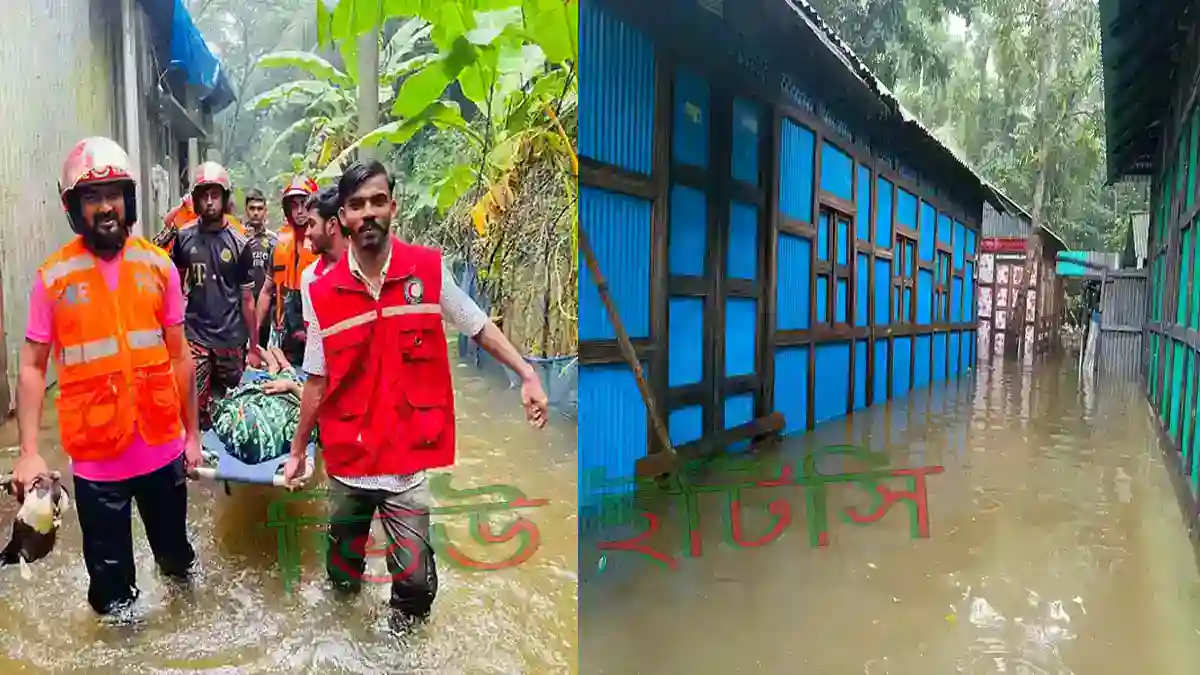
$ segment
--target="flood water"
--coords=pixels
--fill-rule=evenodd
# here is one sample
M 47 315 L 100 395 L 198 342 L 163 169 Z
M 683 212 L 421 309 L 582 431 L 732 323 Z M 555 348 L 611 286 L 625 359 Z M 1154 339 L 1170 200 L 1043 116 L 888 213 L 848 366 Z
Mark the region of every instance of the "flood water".
M 32 566 L 33 580 L 23 580 L 16 566 L 0 568 L 0 673 L 449 673 L 572 673 L 577 663 L 576 435 L 573 422 L 552 414 L 549 426 L 539 433 L 525 423 L 517 390 L 505 390 L 506 383 L 461 365 L 455 370 L 459 460 L 452 472 L 454 489 L 502 484 L 517 487 L 530 499 L 548 499 L 547 505 L 521 513 L 540 529 L 540 548 L 522 566 L 487 572 L 455 568 L 444 555 L 438 557 L 439 592 L 430 621 L 399 637 L 388 630 L 387 584 L 371 584 L 354 601 L 340 601 L 326 590 L 324 567 L 311 536 L 304 539 L 300 580 L 287 591 L 279 562 L 278 529 L 267 526 L 269 504 L 285 493 L 281 490 L 234 485 L 229 496 L 219 484 L 191 483 L 189 528 L 203 568 L 190 594 L 181 594 L 159 579 L 139 521 L 135 516 L 134 535 L 141 598 L 137 624 L 117 626 L 96 619 L 86 602 L 87 577 L 82 558 L 77 519 L 73 510 L 66 517 L 52 556 Z M 467 515 L 434 516 L 445 526 L 453 544 L 478 560 L 503 561 L 519 549 L 516 541 L 486 547 L 471 540 Z M 49 414 L 42 449 L 53 469 L 67 470 Z M 14 504 L 0 496 L 0 540 L 7 541 Z M 322 516 L 322 504 L 290 504 L 296 515 Z M 0 428 L 0 445 L 16 445 L 16 424 Z M 490 515 L 495 533 L 516 517 L 511 512 Z M 368 571 L 387 574 L 382 556 L 369 561 Z M 15 459 L 15 449 L 0 454 L 0 466 L 8 468 Z
M 1191 674 L 1200 665 L 1200 576 L 1144 399 L 1135 383 L 1109 383 L 1100 391 L 1080 392 L 1071 364 L 1056 362 L 1034 366 L 1000 362 L 964 379 L 837 422 L 764 453 L 761 465 L 797 464 L 806 451 L 837 443 L 857 443 L 888 454 L 891 468 L 943 465 L 944 472 L 927 476 L 929 538 L 913 538 L 907 504 L 899 501 L 879 522 L 859 527 L 837 517 L 847 505 L 869 514 L 873 499 L 863 487 L 849 483 L 829 485 L 829 546 L 811 546 L 801 487 L 743 490 L 744 541 L 766 534 L 773 524 L 766 505 L 780 497 L 790 504 L 792 521 L 777 540 L 759 547 L 735 548 L 724 534 L 730 506 L 723 495 L 700 496 L 701 556 L 685 557 L 686 529 L 676 497 L 647 506 L 663 518 L 663 532 L 650 538 L 660 552 L 675 554 L 680 566 L 673 571 L 627 551 L 597 552 L 593 540 L 581 543 L 581 655 L 584 673 L 785 673 L 930 675 L 944 673 L 992 673 L 1080 675 L 1128 673 Z M 825 475 L 863 469 L 834 459 L 818 465 Z M 902 480 L 888 479 L 890 489 L 905 490 Z

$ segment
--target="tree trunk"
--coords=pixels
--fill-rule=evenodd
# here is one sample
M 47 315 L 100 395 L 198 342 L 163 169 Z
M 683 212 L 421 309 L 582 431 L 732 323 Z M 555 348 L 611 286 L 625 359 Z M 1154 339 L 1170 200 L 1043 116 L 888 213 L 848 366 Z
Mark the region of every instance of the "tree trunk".
M 1034 346 L 1025 343 L 1028 289 L 1030 284 L 1037 282 L 1033 278 L 1041 248 L 1038 244 L 1044 215 L 1047 176 L 1050 166 L 1050 155 L 1053 137 L 1047 123 L 1053 107 L 1048 100 L 1048 81 L 1054 77 L 1056 69 L 1057 45 L 1053 38 L 1054 10 L 1051 0 L 1042 0 L 1040 4 L 1037 30 L 1040 37 L 1035 43 L 1039 52 L 1037 60 L 1039 66 L 1035 95 L 1038 136 L 1037 165 L 1031 209 L 1031 229 L 1027 241 L 1021 282 L 1012 301 L 1008 335 L 1005 341 L 1007 354 L 1014 356 Z

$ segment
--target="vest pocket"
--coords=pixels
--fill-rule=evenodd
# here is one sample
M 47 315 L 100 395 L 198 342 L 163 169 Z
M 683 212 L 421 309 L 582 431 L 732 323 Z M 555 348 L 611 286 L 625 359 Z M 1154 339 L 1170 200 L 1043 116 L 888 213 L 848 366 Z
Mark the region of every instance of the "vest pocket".
M 128 431 L 123 423 L 128 415 L 120 415 L 120 397 L 115 390 L 116 382 L 111 378 L 105 378 L 98 381 L 77 382 L 63 387 L 57 404 L 62 441 L 68 452 L 95 455 L 99 450 L 106 454 L 110 451 L 114 454 L 119 449 L 115 447 L 123 439 Z
M 410 384 L 406 391 L 405 398 L 412 411 L 409 423 L 414 449 L 435 448 L 439 446 L 446 430 L 449 394 L 436 390 Z
M 439 350 L 444 353 L 448 348 L 444 339 L 439 339 L 438 331 L 433 329 L 409 329 L 398 332 L 399 348 L 404 360 L 415 362 L 429 362 L 438 360 Z
M 146 427 L 142 432 L 149 442 L 155 443 L 176 438 L 182 430 L 181 418 L 182 414 L 181 397 L 171 364 L 169 363 L 156 366 L 150 366 L 137 373 L 136 380 L 140 412 Z

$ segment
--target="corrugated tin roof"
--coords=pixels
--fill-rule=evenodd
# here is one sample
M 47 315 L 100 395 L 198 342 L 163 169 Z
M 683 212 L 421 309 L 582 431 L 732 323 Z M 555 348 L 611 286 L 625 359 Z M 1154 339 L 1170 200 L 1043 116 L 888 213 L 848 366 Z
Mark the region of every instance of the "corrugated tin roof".
M 975 170 L 967 161 L 930 131 L 918 118 L 908 111 L 890 89 L 874 75 L 848 44 L 821 17 L 817 10 L 805 0 L 785 0 L 792 9 L 812 28 L 814 32 L 857 79 L 872 90 L 890 108 L 903 124 L 914 127 L 919 135 L 931 142 L 962 169 L 975 178 L 986 193 L 992 197 L 991 201 L 995 207 L 1010 212 L 1014 209 L 1028 217 L 1027 213 Z
M 1195 20 L 1186 15 L 1194 11 L 1194 3 L 1181 0 L 1099 0 L 1102 39 L 1101 43 L 1104 79 L 1108 181 L 1112 182 L 1131 175 L 1147 175 L 1153 170 L 1155 154 L 1164 132 L 1164 123 L 1174 90 L 1179 48 Z
M 1082 277 L 1099 276 L 1102 269 L 1115 270 L 1120 267 L 1120 254 L 1116 253 L 1093 251 L 1060 251 L 1056 257 L 1056 274 L 1063 277 Z
M 891 107 L 905 124 L 912 125 L 928 140 L 933 142 L 948 156 L 954 159 L 960 167 L 976 178 L 985 192 L 991 196 L 993 205 L 1004 211 L 1015 214 L 1027 220 L 1032 220 L 1031 214 L 993 183 L 982 176 L 960 155 L 939 139 L 912 114 L 903 105 L 890 89 L 875 76 L 849 45 L 822 19 L 817 11 L 805 0 L 786 0 L 799 15 L 814 28 L 816 33 L 858 79 L 875 91 L 879 98 Z M 1040 230 L 1063 250 L 1069 249 L 1064 240 L 1048 226 L 1040 225 Z

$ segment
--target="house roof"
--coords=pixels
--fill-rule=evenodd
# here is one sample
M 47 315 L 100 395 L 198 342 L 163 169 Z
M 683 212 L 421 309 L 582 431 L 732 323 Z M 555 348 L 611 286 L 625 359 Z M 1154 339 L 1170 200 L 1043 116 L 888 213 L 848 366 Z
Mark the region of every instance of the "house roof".
M 1028 213 L 981 175 L 951 148 L 944 143 L 901 103 L 895 95 L 867 66 L 829 24 L 824 21 L 814 7 L 805 0 L 783 0 L 807 23 L 816 35 L 825 45 L 861 83 L 869 88 L 889 110 L 894 122 L 914 136 L 930 151 L 953 163 L 960 172 L 972 178 L 984 192 L 988 201 L 996 208 L 1010 212 L 1014 209 L 1029 218 Z
M 1195 3 L 1179 0 L 1099 0 L 1104 76 L 1108 181 L 1113 182 L 1128 177 L 1150 175 L 1155 165 L 1154 157 L 1163 136 L 1175 81 L 1179 76 L 1177 69 L 1180 48 L 1194 19 Z

